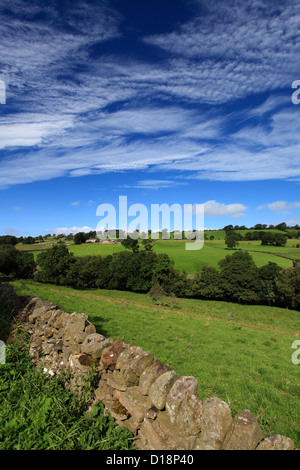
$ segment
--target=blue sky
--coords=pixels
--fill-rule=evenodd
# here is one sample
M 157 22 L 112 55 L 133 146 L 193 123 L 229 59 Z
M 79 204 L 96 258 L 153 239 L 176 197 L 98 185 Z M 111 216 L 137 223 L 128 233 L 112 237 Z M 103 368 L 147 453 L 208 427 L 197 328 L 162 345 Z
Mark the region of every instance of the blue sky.
M 129 205 L 139 202 L 149 208 L 151 204 L 205 204 L 205 228 L 221 228 L 227 224 L 252 226 L 257 223 L 275 224 L 284 221 L 291 225 L 300 224 L 300 106 L 292 102 L 292 83 L 300 79 L 300 3 L 295 1 L 257 0 L 151 0 L 43 1 L 0 0 L 0 36 L 1 40 L 0 77 L 6 88 L 6 103 L 0 105 L 0 232 L 19 236 L 52 233 L 67 233 L 96 228 L 99 221 L 95 213 L 99 204 L 110 203 L 117 207 L 119 195 L 127 195 Z

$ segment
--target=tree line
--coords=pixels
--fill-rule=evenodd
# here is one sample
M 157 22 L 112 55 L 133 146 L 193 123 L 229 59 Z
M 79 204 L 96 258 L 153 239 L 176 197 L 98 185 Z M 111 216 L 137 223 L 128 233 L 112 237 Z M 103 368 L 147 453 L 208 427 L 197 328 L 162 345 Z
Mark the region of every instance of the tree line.
M 140 249 L 137 240 L 130 240 L 127 244 L 128 250 L 105 256 L 91 256 L 79 258 L 74 256 L 64 244 L 58 244 L 47 250 L 39 253 L 36 263 L 32 254 L 19 251 L 12 245 L 0 245 L 0 272 L 4 274 L 11 274 L 17 278 L 32 278 L 40 282 L 68 286 L 78 289 L 100 288 L 104 289 L 127 290 L 135 292 L 147 293 L 155 286 L 161 286 L 166 294 L 179 297 L 238 302 L 238 303 L 270 305 L 300 310 L 300 267 L 282 269 L 276 263 L 270 262 L 258 269 L 251 255 L 246 251 L 236 251 L 219 262 L 218 269 L 208 266 L 203 267 L 196 275 L 190 276 L 185 272 L 180 272 L 174 268 L 174 263 L 167 254 L 158 254 L 152 251 L 151 244 L 145 242 Z

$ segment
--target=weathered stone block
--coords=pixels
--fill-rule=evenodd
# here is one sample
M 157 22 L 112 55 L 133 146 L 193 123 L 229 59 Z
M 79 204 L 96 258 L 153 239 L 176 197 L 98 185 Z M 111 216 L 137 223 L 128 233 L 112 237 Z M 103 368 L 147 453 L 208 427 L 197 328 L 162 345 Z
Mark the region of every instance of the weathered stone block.
M 295 449 L 295 445 L 293 440 L 287 437 L 281 435 L 275 434 L 269 436 L 262 440 L 256 449 L 257 450 L 293 450 Z
M 74 341 L 79 344 L 83 343 L 87 336 L 87 333 L 83 331 L 77 331 L 74 336 Z
M 183 399 L 180 406 L 177 417 L 176 421 L 176 425 L 181 432 L 185 436 L 197 436 L 200 432 L 202 428 L 202 420 L 203 404 L 201 400 L 195 395 L 191 395 L 187 394 Z
M 103 402 L 106 400 L 113 400 L 114 398 L 114 391 L 112 387 L 108 384 L 107 385 L 106 381 L 100 380 L 100 381 L 97 388 L 95 390 L 95 395 L 96 399 L 102 402 Z
M 96 328 L 93 324 L 88 321 L 86 322 L 85 333 L 88 335 L 95 333 L 96 333 Z
M 198 388 L 198 381 L 193 377 L 185 376 L 178 379 L 173 385 L 167 397 L 166 402 L 166 409 L 170 419 L 171 423 L 175 423 L 178 413 L 179 409 L 184 398 L 186 396 L 196 395 Z
M 116 390 L 121 391 L 126 391 L 128 387 L 127 386 L 125 383 L 123 375 L 118 371 L 114 370 L 113 374 L 108 375 L 106 379 L 107 383 L 111 386 Z
M 167 396 L 175 381 L 179 379 L 180 377 L 175 371 L 169 371 L 159 376 L 151 386 L 149 390 L 149 396 L 151 400 L 155 406 L 158 410 L 162 410 L 165 406 Z
M 151 400 L 147 397 L 143 396 L 138 389 L 138 387 L 133 387 L 122 393 L 120 393 L 119 398 L 120 403 L 125 407 L 136 422 L 142 422 L 147 413 L 151 411 L 155 413 L 156 411 L 153 405 Z
M 148 395 L 151 386 L 159 376 L 170 370 L 170 368 L 168 364 L 162 364 L 156 363 L 145 369 L 145 370 L 141 375 L 139 382 L 139 388 L 142 394 L 144 395 Z
M 143 443 L 143 447 L 149 450 L 170 450 L 168 441 L 166 440 L 166 436 L 164 435 L 156 421 L 152 421 L 145 418 L 141 425 L 140 429 L 138 433 L 138 437 L 140 438 Z
M 207 399 L 203 402 L 202 413 L 201 433 L 199 438 L 197 441 L 196 449 L 201 450 L 220 450 L 221 446 L 228 431 L 233 421 L 230 408 L 227 403 L 216 397 L 212 397 Z
M 131 364 L 143 351 L 141 347 L 130 344 L 126 344 L 128 345 L 125 345 L 125 349 L 122 351 L 118 357 L 115 368 L 123 373 L 129 368 Z
M 130 364 L 128 368 L 125 370 L 124 374 L 124 378 L 127 384 L 130 385 L 137 385 L 139 382 L 139 378 L 144 370 L 152 364 L 155 359 L 151 353 L 142 351 Z
M 81 345 L 81 352 L 84 353 L 91 355 L 94 359 L 100 358 L 102 354 L 104 347 L 104 345 L 105 337 L 99 334 L 95 333 L 94 334 L 88 335 L 85 339 Z
M 222 450 L 254 450 L 263 438 L 263 434 L 255 416 L 251 414 L 249 410 L 245 410 L 240 412 L 236 415 L 232 424 L 229 430 L 221 447 Z
M 111 347 L 105 351 L 102 355 L 101 360 L 105 368 L 109 369 L 110 370 L 114 370 L 119 356 L 124 349 L 125 347 L 124 343 L 120 340 L 115 340 L 117 341 L 114 341 Z
M 174 426 L 170 421 L 169 416 L 166 411 L 161 411 L 158 415 L 155 421 L 159 426 L 165 437 L 165 439 L 169 441 L 174 449 L 183 450 L 191 450 L 194 448 L 196 440 L 194 436 L 186 436 L 182 433 L 180 428 L 177 423 Z
M 85 314 L 79 314 L 75 312 L 70 315 L 67 323 L 65 327 L 65 339 L 68 340 L 72 340 L 76 334 L 80 332 L 84 332 L 87 319 L 87 315 Z

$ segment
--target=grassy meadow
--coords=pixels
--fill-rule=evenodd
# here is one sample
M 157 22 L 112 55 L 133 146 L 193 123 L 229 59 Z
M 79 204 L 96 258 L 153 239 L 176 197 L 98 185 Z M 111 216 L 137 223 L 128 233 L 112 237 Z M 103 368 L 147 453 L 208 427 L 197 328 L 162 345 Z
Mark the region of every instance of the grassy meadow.
M 171 368 L 182 375 L 193 375 L 199 382 L 199 396 L 203 399 L 212 396 L 218 396 L 229 404 L 234 415 L 243 409 L 248 409 L 256 415 L 265 435 L 276 433 L 285 435 L 295 440 L 296 447 L 300 449 L 300 366 L 292 363 L 292 342 L 299 338 L 300 331 L 299 312 L 274 307 L 241 305 L 232 303 L 187 299 L 178 299 L 178 307 L 172 308 L 155 305 L 148 295 L 129 292 L 102 290 L 75 290 L 71 288 L 42 284 L 32 281 L 14 281 L 13 284 L 18 294 L 37 296 L 47 299 L 67 312 L 85 312 L 97 328 L 98 332 L 110 337 L 139 345 L 145 350 L 150 350 L 160 361 L 170 364 Z
M 206 264 L 217 268 L 220 260 L 225 258 L 228 254 L 232 254 L 234 250 L 228 250 L 225 244 L 223 231 L 210 232 L 214 234 L 215 240 L 205 240 L 203 248 L 199 250 L 185 250 L 185 243 L 195 243 L 182 240 L 160 240 L 156 241 L 153 249 L 156 253 L 166 253 L 174 262 L 175 269 L 184 270 L 189 274 L 193 274 L 202 269 Z M 295 248 L 299 240 L 288 239 L 286 247 L 264 247 L 257 241 L 240 241 L 237 249 L 248 250 L 259 268 L 270 261 L 276 263 L 282 268 L 287 268 L 292 266 L 292 258 L 300 259 L 300 248 Z M 69 251 L 73 253 L 76 257 L 93 256 L 101 255 L 106 256 L 126 249 L 120 244 L 84 244 L 78 245 L 72 244 L 68 244 Z M 32 250 L 36 259 L 39 252 L 52 246 L 49 242 L 44 242 L 29 246 L 18 244 L 17 248 L 23 250 Z

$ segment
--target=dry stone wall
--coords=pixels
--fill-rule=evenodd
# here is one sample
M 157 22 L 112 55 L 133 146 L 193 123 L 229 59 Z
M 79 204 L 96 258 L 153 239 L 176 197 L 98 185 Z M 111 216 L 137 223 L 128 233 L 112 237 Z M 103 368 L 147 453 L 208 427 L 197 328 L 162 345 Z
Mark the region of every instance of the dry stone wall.
M 211 397 L 201 401 L 197 395 L 198 381 L 192 376 L 182 376 L 171 370 L 168 364 L 161 364 L 158 359 L 149 352 L 136 345 L 105 337 L 97 332 L 95 327 L 84 313 L 67 313 L 39 298 L 31 298 L 23 308 L 20 315 L 27 330 L 31 334 L 30 354 L 35 364 L 51 377 L 63 372 L 71 374 L 71 387 L 74 393 L 79 393 L 85 377 L 92 367 L 98 378 L 97 386 L 94 390 L 94 401 L 100 400 L 119 425 L 128 428 L 136 437 L 135 445 L 137 449 L 148 450 L 294 450 L 294 442 L 286 436 L 274 435 L 263 438 L 263 433 L 255 416 L 248 410 L 243 410 L 233 418 L 229 405 L 217 397 Z M 10 286 L 0 285 L 0 299 L 9 295 L 11 299 L 13 294 Z

